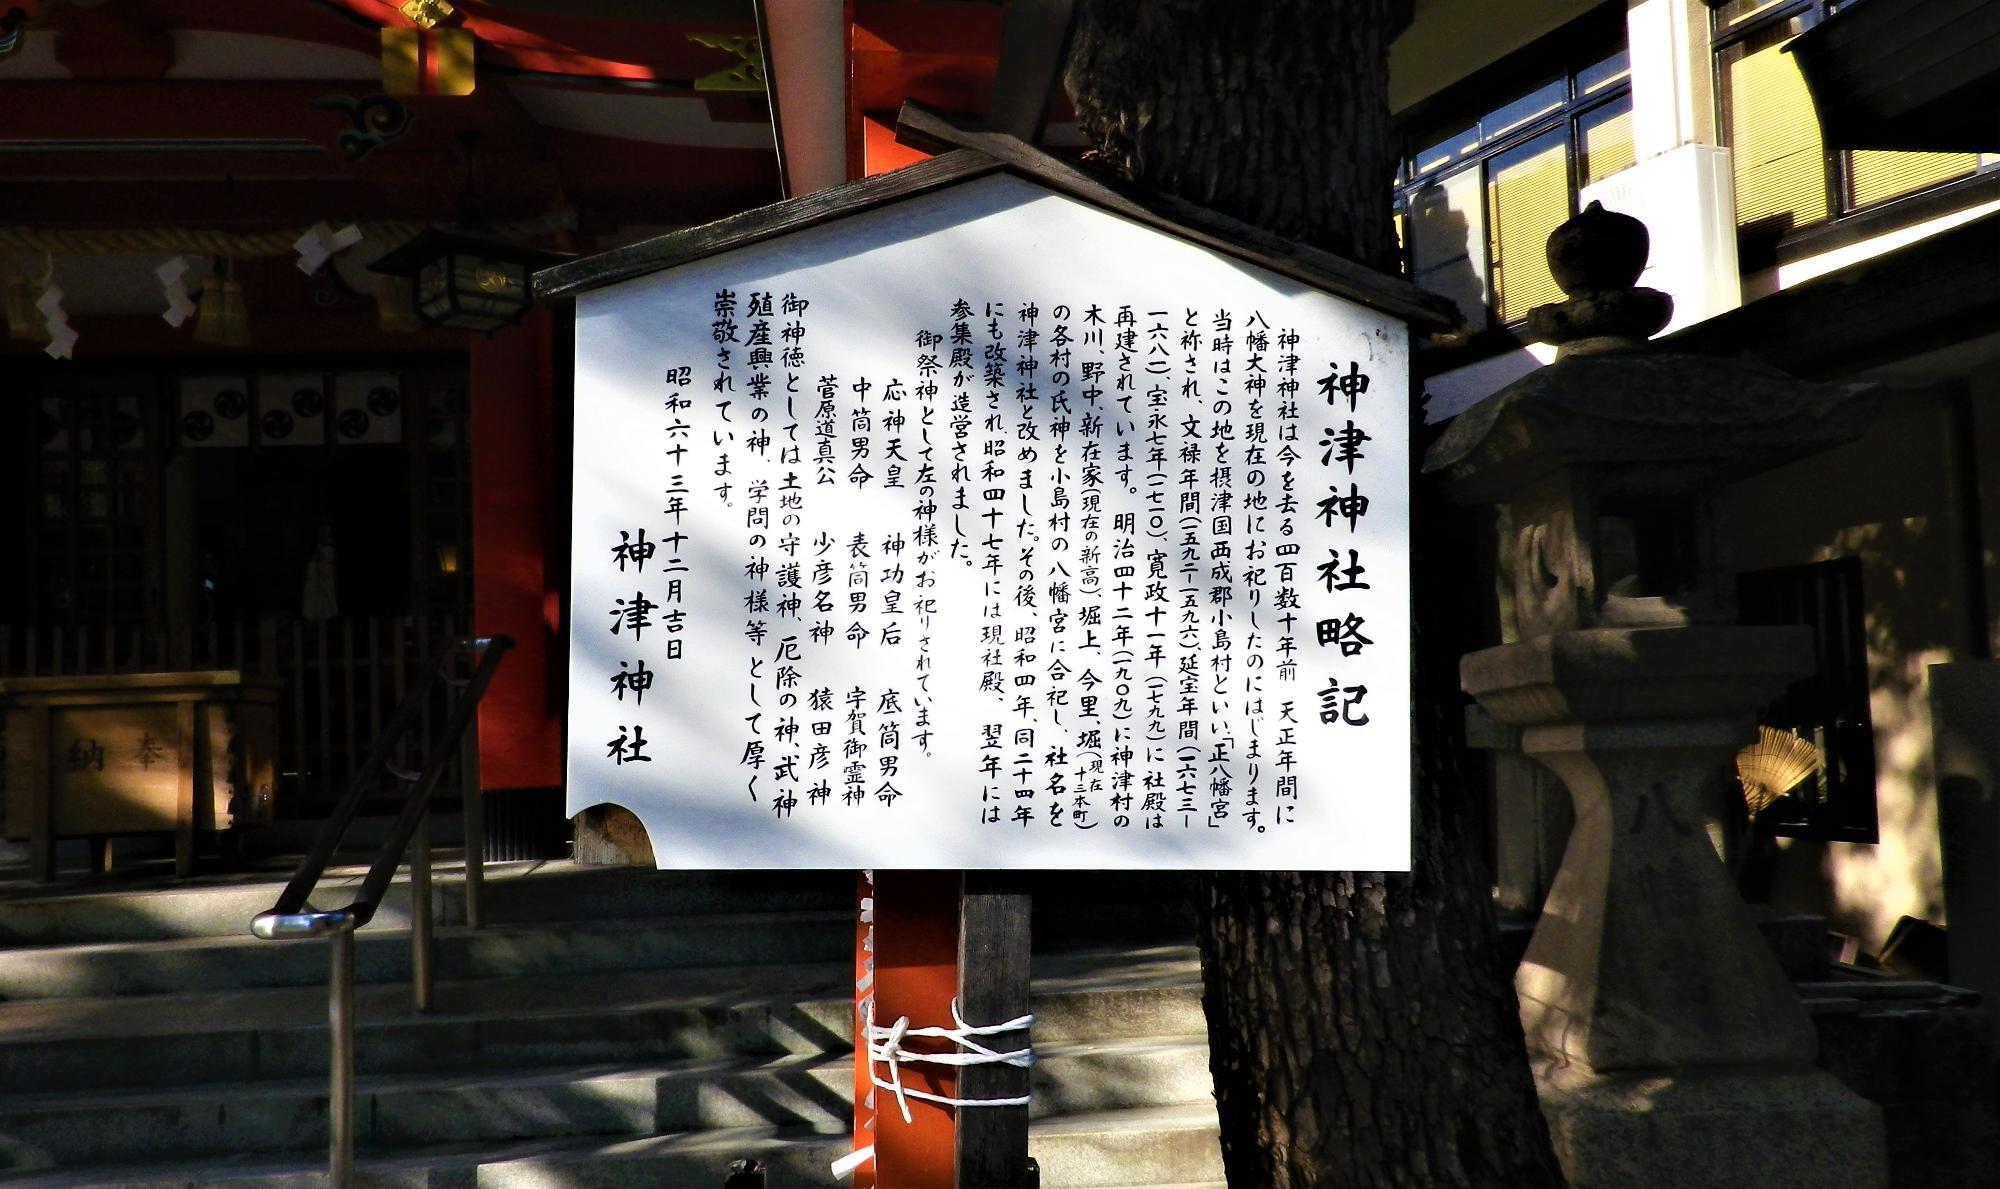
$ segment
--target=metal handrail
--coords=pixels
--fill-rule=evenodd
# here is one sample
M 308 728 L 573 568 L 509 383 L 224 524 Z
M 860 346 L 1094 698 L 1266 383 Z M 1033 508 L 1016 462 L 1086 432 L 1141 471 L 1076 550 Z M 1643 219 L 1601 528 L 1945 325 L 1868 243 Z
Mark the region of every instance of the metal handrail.
M 435 983 L 429 827 L 430 800 L 456 748 L 460 754 L 465 789 L 466 923 L 476 929 L 482 924 L 483 816 L 476 776 L 476 738 L 467 733 L 479 701 L 512 640 L 504 635 L 446 641 L 432 654 L 428 679 L 405 695 L 272 908 L 254 917 L 250 931 L 263 940 L 328 939 L 330 944 L 329 1018 L 329 1181 L 338 1188 L 351 1184 L 353 1167 L 353 990 L 354 932 L 373 918 L 407 852 L 411 870 L 412 999 L 415 1011 L 430 1010 Z M 391 771 L 409 787 L 401 814 L 371 863 L 356 897 L 343 909 L 319 910 L 308 902 L 368 793 Z M 462 687 L 442 732 L 414 775 L 391 769 L 389 763 L 441 682 Z M 455 679 L 448 671 L 459 654 L 477 655 L 478 661 L 468 679 Z

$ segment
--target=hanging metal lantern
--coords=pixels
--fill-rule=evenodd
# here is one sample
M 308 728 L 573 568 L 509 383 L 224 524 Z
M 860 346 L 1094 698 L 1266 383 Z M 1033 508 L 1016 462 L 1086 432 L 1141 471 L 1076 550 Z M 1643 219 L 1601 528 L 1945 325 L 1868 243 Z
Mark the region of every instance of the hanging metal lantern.
M 533 306 L 528 280 L 534 271 L 566 257 L 461 230 L 429 229 L 370 264 L 371 271 L 409 278 L 414 282 L 416 312 L 425 324 L 437 327 L 490 333 L 516 322 Z

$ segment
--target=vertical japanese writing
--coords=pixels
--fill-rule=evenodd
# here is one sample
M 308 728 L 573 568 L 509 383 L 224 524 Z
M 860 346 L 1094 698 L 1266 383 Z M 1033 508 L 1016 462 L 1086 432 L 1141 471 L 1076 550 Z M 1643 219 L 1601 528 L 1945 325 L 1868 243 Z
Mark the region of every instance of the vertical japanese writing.
M 846 259 L 801 264 L 780 255 L 775 270 L 700 262 L 702 281 L 645 303 L 662 345 L 647 353 L 647 405 L 622 404 L 614 441 L 579 439 L 578 480 L 618 496 L 578 524 L 571 671 L 596 726 L 572 737 L 571 769 L 599 779 L 604 801 L 656 789 L 698 829 L 752 834 L 823 861 L 849 852 L 811 849 L 823 832 L 878 863 L 877 838 L 953 832 L 1001 852 L 1103 857 L 1105 867 L 1140 866 L 1151 855 L 1305 856 L 1302 839 L 1337 841 L 1351 793 L 1334 778 L 1353 752 L 1401 758 L 1405 574 L 1395 541 L 1406 499 L 1401 347 L 1392 325 L 1330 297 L 1236 273 L 1191 286 L 1161 269 L 1129 283 L 1099 269 L 1019 284 L 1004 267 L 939 271 L 892 293 L 842 279 Z M 618 461 L 590 466 L 587 448 Z
M 1364 727 L 1371 720 L 1362 706 L 1369 687 L 1349 677 L 1345 683 L 1339 675 L 1373 643 L 1365 617 L 1336 597 L 1343 593 L 1370 589 L 1360 548 L 1334 545 L 1316 570 L 1324 594 L 1336 596 L 1332 612 L 1316 619 L 1313 632 L 1326 682 L 1318 691 L 1320 723 L 1329 727 Z M 1328 425 L 1319 441 L 1319 465 L 1325 494 L 1318 502 L 1318 515 L 1327 528 L 1343 525 L 1351 539 L 1372 505 L 1356 475 L 1369 476 L 1373 471 L 1362 448 L 1373 438 L 1353 420 L 1372 383 L 1357 361 L 1348 360 L 1344 369 L 1335 362 L 1317 384 L 1327 408 Z

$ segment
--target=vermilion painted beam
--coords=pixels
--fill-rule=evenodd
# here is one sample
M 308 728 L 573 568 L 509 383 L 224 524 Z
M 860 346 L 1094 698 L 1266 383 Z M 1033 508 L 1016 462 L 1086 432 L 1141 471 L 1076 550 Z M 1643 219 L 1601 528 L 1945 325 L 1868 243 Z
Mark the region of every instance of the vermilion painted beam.
M 554 11 L 520 12 L 461 5 L 462 18 L 455 22 L 479 37 L 482 60 L 523 70 L 634 80 L 690 80 L 737 63 L 735 55 L 688 40 L 691 33 L 716 33 L 750 36 L 756 31 L 752 22 L 698 22 L 622 20 L 574 15 Z M 393 0 L 327 0 L 377 27 L 409 27 L 411 23 Z
M 950 112 L 982 112 L 986 109 L 1001 38 L 1001 7 L 983 3 L 909 4 L 873 2 L 855 5 L 851 99 L 860 111 L 897 111 L 906 99 L 915 98 Z
M 734 65 L 734 55 L 689 40 L 688 33 L 754 34 L 753 22 L 631 20 L 575 15 L 559 11 L 515 11 L 464 2 L 457 21 L 480 38 L 482 63 L 506 68 L 607 79 L 685 81 Z M 161 31 L 187 29 L 282 37 L 376 53 L 379 29 L 411 27 L 396 0 L 326 0 L 322 3 L 226 4 L 210 0 L 120 0 L 116 18 L 135 30 Z M 70 6 L 41 6 L 31 2 L 25 5 L 41 25 L 87 32 L 95 17 L 77 14 Z M 86 42 L 69 51 L 86 60 L 95 52 Z
M 557 11 L 514 11 L 467 3 L 458 22 L 479 37 L 481 64 L 511 70 L 681 86 L 739 61 L 732 53 L 690 40 L 690 34 L 754 35 L 753 22 L 642 20 L 583 16 Z M 328 45 L 374 55 L 379 49 L 378 30 L 411 26 L 395 0 L 326 0 L 322 3 L 225 4 L 210 0 L 121 0 L 114 18 L 126 28 L 147 35 L 183 29 L 277 37 Z M 93 33 L 105 21 L 93 9 L 25 4 L 38 26 L 78 34 L 62 52 L 78 73 L 92 75 L 158 73 L 158 50 L 137 54 L 138 41 Z
M 886 120 L 873 114 L 863 116 L 864 173 L 867 177 L 881 174 L 928 159 L 932 155 L 915 148 L 899 143 L 896 138 L 895 121 L 893 115 Z
M 380 92 L 380 79 L 285 81 L 219 80 L 47 80 L 7 81 L 0 77 L 0 112 L 6 112 L 6 138 L 12 140 L 48 138 L 74 140 L 164 138 L 184 139 L 309 137 L 329 146 L 353 121 L 339 111 L 313 105 L 331 95 L 357 99 Z M 417 119 L 388 149 L 451 146 L 457 132 L 474 128 L 482 133 L 481 149 L 510 141 L 539 142 L 544 134 L 503 88 L 488 88 L 464 97 L 406 97 L 403 105 Z
M 874 0 L 854 5 L 852 100 L 856 110 L 875 114 L 891 125 L 904 100 L 915 99 L 945 111 L 977 116 L 988 111 L 1003 35 L 1003 6 L 989 3 L 939 3 L 913 4 Z M 1072 119 L 1074 114 L 1065 95 L 1055 95 L 1048 113 L 1051 122 Z
M 1002 6 L 980 0 L 934 0 L 930 3 L 912 4 L 899 0 L 857 0 L 853 7 L 855 53 L 939 54 L 944 55 L 997 55 L 1003 22 Z

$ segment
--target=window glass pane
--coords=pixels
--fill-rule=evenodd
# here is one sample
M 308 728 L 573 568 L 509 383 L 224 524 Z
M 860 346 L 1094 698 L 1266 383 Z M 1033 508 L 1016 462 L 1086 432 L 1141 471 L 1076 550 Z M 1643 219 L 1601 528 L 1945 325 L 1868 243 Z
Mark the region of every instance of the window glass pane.
M 1474 167 L 1425 186 L 1410 198 L 1407 231 L 1411 241 L 1412 279 L 1417 285 L 1452 299 L 1475 329 L 1485 325 L 1486 279 L 1485 237 L 1479 170 Z
M 1579 71 L 1576 78 L 1576 93 L 1581 96 L 1594 94 L 1629 78 L 1628 52 L 1622 49 L 1614 55 Z
M 1446 164 L 1475 148 L 1479 140 L 1477 126 L 1468 126 L 1418 151 L 1414 157 L 1414 171 L 1420 175 Z
M 1491 140 L 1513 129 L 1521 127 L 1539 117 L 1560 109 L 1567 100 L 1565 80 L 1556 79 L 1531 92 L 1492 111 L 1480 121 L 1481 142 Z
M 1495 312 L 1503 322 L 1523 318 L 1533 306 L 1564 299 L 1549 270 L 1546 254 L 1547 236 L 1570 215 L 1570 195 L 1565 134 L 1560 128 L 1492 159 L 1487 166 L 1488 249 L 1490 253 Z
M 1850 203 L 1857 208 L 1902 196 L 1971 174 L 1979 167 L 1978 154 L 1857 150 L 1848 154 L 1846 163 Z
M 1633 141 L 1631 99 L 1627 96 L 1602 105 L 1578 119 L 1578 142 L 1582 157 L 1578 170 L 1580 184 L 1589 185 L 1631 166 L 1635 161 Z
M 1796 17 L 1722 51 L 1719 56 L 1724 123 L 1732 152 L 1738 226 L 1780 233 L 1824 220 L 1829 214 L 1825 177 L 1824 147 L 1809 94 L 1793 57 L 1780 52 L 1780 46 L 1801 30 Z

